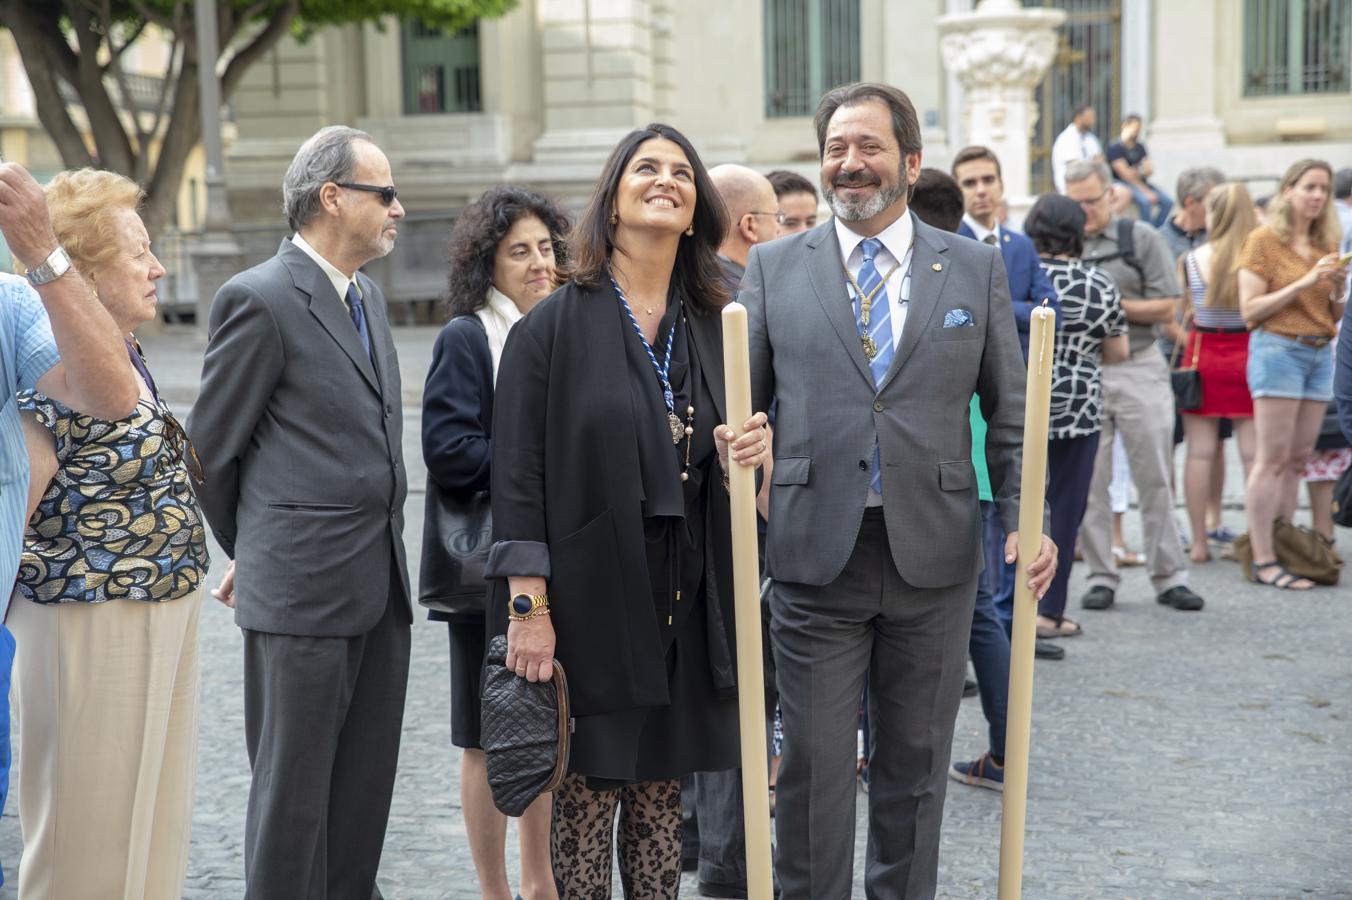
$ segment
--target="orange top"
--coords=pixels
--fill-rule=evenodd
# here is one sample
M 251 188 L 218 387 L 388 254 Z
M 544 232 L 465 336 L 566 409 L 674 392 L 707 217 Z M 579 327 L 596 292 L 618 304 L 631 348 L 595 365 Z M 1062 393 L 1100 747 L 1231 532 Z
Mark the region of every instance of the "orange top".
M 1237 267 L 1250 270 L 1264 279 L 1267 284 L 1266 294 L 1277 291 L 1294 283 L 1306 275 L 1314 265 L 1314 261 L 1306 259 L 1280 240 L 1270 228 L 1263 226 L 1253 231 L 1245 241 L 1238 259 Z M 1336 333 L 1336 323 L 1331 306 L 1328 287 L 1321 283 L 1300 292 L 1285 306 L 1257 326 L 1274 333 L 1290 337 L 1309 336 L 1333 337 Z M 1315 248 L 1315 260 L 1335 251 L 1335 247 Z

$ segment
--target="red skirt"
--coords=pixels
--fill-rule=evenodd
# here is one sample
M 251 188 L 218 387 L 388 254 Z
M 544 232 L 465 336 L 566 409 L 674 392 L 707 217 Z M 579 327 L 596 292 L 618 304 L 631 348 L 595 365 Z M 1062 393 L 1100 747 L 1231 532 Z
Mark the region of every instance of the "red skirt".
M 1246 379 L 1249 332 L 1222 333 L 1190 331 L 1178 364 L 1185 367 L 1191 364 L 1195 341 L 1200 340 L 1197 365 L 1200 375 L 1202 391 L 1202 407 L 1184 413 L 1212 417 L 1247 418 L 1253 416 L 1253 402 Z

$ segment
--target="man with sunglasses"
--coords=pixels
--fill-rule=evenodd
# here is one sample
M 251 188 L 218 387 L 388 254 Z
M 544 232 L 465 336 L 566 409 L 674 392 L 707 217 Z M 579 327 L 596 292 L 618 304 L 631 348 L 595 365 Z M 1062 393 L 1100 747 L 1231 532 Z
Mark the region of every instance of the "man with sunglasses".
M 392 250 L 403 209 L 397 199 L 388 161 L 368 135 L 342 126 L 316 132 L 296 153 L 283 182 L 284 208 L 293 233 L 274 258 L 231 279 L 213 299 L 201 391 L 188 425 L 206 477 L 198 496 L 223 550 L 233 561 L 215 595 L 234 610 L 243 633 L 246 743 L 253 773 L 245 823 L 245 896 L 251 900 L 372 898 L 383 844 L 398 755 L 406 688 L 412 615 L 402 532 L 406 479 L 401 457 L 401 396 L 398 363 L 381 291 L 359 268 Z

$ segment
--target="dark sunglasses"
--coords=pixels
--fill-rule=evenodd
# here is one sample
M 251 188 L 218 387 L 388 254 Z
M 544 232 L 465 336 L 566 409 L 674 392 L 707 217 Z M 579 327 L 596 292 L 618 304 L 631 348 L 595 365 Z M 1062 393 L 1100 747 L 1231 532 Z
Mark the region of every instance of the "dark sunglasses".
M 171 412 L 161 405 L 161 413 L 164 424 L 164 435 L 169 448 L 176 459 L 184 464 L 191 477 L 199 484 L 205 484 L 204 473 L 196 450 L 182 425 Z
M 335 183 L 337 187 L 348 189 L 379 194 L 382 204 L 388 207 L 397 199 L 397 190 L 392 186 L 386 186 L 384 187 L 372 185 L 355 183 Z

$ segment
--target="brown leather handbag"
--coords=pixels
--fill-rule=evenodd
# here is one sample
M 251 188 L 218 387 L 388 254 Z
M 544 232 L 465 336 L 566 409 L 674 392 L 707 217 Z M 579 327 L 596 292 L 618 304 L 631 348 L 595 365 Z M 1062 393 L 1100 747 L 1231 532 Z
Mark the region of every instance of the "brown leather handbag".
M 1337 585 L 1344 562 L 1337 552 L 1315 531 L 1305 526 L 1299 526 L 1278 518 L 1273 525 L 1273 547 L 1278 562 L 1291 574 L 1321 585 Z M 1248 533 L 1239 536 L 1232 545 L 1232 550 L 1247 579 L 1253 580 L 1253 559 Z

